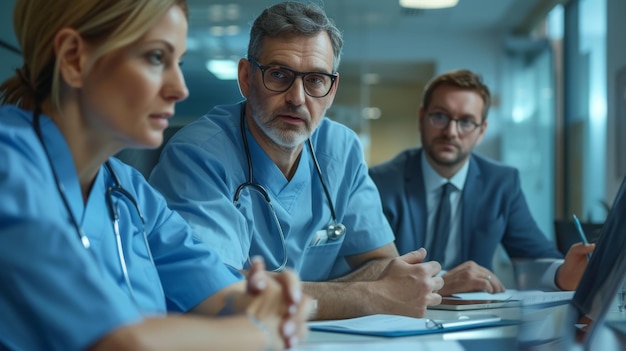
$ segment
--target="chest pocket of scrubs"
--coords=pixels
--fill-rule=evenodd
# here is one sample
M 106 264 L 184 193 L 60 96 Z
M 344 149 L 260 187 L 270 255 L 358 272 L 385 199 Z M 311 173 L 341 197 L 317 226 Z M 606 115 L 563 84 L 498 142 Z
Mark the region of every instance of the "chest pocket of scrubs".
M 324 244 L 312 246 L 307 246 L 302 255 L 302 265 L 299 271 L 302 280 L 309 281 L 318 281 L 327 280 L 341 249 L 345 235 L 342 236 L 342 237 L 336 240 L 329 240 Z

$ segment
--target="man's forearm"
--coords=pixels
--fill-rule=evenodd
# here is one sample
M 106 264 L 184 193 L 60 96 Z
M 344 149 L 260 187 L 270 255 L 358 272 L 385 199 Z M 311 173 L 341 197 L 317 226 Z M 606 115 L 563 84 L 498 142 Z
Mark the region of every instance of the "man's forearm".
M 313 297 L 317 302 L 317 306 L 311 318 L 317 320 L 338 319 L 351 318 L 376 313 L 372 305 L 367 301 L 372 301 L 372 294 L 370 290 L 370 284 L 363 282 L 341 282 L 334 281 L 330 282 L 303 282 L 303 291 L 308 295 Z
M 334 281 L 326 282 L 303 282 L 303 291 L 310 296 L 317 300 L 317 312 L 314 319 L 335 319 L 348 318 L 380 313 L 396 314 L 420 318 L 424 316 L 427 306 L 435 305 L 441 303 L 441 297 L 437 292 L 443 287 L 443 279 L 436 276 L 442 267 L 436 262 L 422 263 L 426 253 L 422 248 L 393 259 L 368 259 L 369 264 L 365 265 L 355 273 Z
M 315 301 L 315 309 L 312 313 L 311 319 L 338 319 L 349 318 L 371 314 L 374 309 L 367 302 L 372 295 L 368 284 L 357 281 L 359 277 L 377 277 L 376 271 L 383 271 L 386 261 L 381 264 L 373 261 L 371 265 L 367 264 L 356 271 L 332 281 L 324 282 L 302 282 L 302 292 L 312 297 Z M 247 300 L 242 287 L 239 283 L 228 290 L 220 293 L 220 297 L 214 298 L 214 303 L 222 307 L 219 313 L 227 315 L 241 313 L 246 305 L 242 300 Z M 207 301 L 194 309 L 194 312 L 207 314 L 208 310 L 215 312 L 215 307 L 209 310 Z
M 320 320 L 329 319 L 338 319 L 356 317 L 374 313 L 375 308 L 372 304 L 367 302 L 372 295 L 369 284 L 362 283 L 377 280 L 389 263 L 390 258 L 383 258 L 369 261 L 359 268 L 348 274 L 328 282 L 303 282 L 303 291 L 317 300 L 316 310 L 311 318 Z
M 333 279 L 332 282 L 345 282 L 368 281 L 372 281 L 378 279 L 391 260 L 391 258 L 381 258 L 368 261 L 360 267 L 351 272 L 344 276 L 337 278 Z

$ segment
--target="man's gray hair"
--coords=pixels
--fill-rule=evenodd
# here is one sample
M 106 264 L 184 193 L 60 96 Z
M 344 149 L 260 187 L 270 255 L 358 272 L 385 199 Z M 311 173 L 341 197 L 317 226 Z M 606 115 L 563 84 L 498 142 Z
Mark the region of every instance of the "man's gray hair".
M 248 50 L 248 58 L 258 58 L 262 49 L 262 42 L 265 37 L 275 38 L 285 35 L 308 36 L 314 36 L 323 31 L 327 32 L 331 42 L 334 56 L 333 71 L 336 72 L 338 68 L 343 44 L 342 34 L 331 19 L 327 17 L 323 9 L 314 3 L 304 2 L 287 1 L 272 6 L 264 10 L 254 22 L 251 29 Z

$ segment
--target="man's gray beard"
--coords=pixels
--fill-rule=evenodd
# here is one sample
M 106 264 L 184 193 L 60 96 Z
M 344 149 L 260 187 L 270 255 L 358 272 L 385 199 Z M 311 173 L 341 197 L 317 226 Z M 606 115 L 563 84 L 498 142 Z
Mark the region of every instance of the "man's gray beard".
M 283 131 L 273 126 L 272 124 L 268 125 L 260 125 L 260 128 L 266 136 L 270 139 L 276 144 L 284 148 L 288 148 L 289 149 L 294 148 L 300 145 L 310 137 L 305 134 L 296 133 L 292 131 Z

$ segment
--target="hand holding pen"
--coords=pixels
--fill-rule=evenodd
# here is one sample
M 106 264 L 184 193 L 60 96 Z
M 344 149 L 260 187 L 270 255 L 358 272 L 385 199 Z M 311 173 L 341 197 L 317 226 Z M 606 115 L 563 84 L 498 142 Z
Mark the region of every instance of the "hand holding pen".
M 574 215 L 574 221 L 577 228 L 577 231 L 582 243 L 577 243 L 571 246 L 566 255 L 563 263 L 558 269 L 556 273 L 555 280 L 556 285 L 560 290 L 572 291 L 576 289 L 581 278 L 586 268 L 591 256 L 591 252 L 595 249 L 595 244 L 590 244 L 587 239 L 577 218 Z
M 573 214 L 573 219 L 578 233 L 581 240 L 583 244 L 588 245 L 589 243 L 586 236 L 584 232 L 581 224 L 579 220 L 575 214 Z M 592 258 L 591 257 L 591 253 L 588 253 L 587 256 L 588 259 Z

